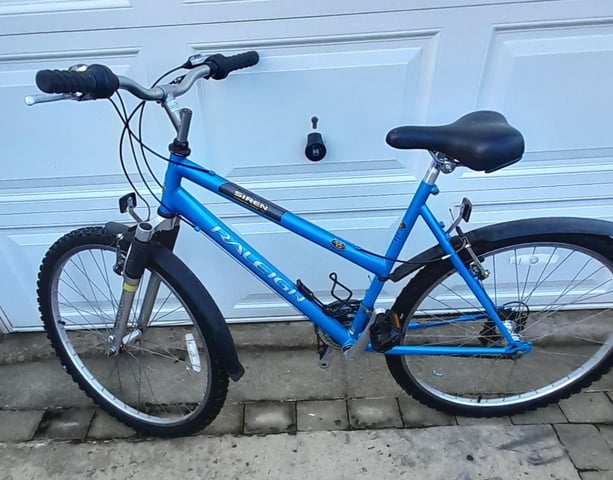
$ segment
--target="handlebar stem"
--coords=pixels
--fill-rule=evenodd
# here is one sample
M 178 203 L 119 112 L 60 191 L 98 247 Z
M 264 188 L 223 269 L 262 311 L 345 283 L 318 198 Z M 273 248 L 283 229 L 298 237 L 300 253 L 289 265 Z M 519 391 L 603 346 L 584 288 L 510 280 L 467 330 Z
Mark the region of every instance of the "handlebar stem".
M 178 105 L 173 95 L 167 95 L 161 103 L 176 131 L 179 132 L 181 125 L 181 120 L 177 114 L 178 109 Z
M 189 108 L 184 108 L 180 110 L 180 119 L 181 123 L 176 137 L 176 141 L 180 143 L 187 143 L 189 131 L 192 116 L 192 112 Z

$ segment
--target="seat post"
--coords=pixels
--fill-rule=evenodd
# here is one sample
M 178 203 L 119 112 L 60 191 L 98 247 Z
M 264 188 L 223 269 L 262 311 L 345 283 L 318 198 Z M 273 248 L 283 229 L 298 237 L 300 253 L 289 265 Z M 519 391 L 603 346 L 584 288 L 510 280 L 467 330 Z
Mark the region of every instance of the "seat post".
M 447 156 L 438 152 L 433 151 L 429 151 L 432 158 L 432 161 L 424 177 L 423 181 L 427 184 L 434 185 L 440 173 L 452 173 L 455 169 L 456 165 L 454 161 L 449 160 Z

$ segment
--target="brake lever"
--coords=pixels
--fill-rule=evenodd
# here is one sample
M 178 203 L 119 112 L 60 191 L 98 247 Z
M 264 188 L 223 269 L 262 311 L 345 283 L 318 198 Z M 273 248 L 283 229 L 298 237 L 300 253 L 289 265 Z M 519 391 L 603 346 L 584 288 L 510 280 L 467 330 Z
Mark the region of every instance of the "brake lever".
M 39 94 L 29 95 L 24 98 L 26 105 L 31 106 L 41 103 L 46 103 L 64 100 L 85 101 L 94 99 L 89 95 L 84 95 L 79 93 L 73 94 L 69 94 Z

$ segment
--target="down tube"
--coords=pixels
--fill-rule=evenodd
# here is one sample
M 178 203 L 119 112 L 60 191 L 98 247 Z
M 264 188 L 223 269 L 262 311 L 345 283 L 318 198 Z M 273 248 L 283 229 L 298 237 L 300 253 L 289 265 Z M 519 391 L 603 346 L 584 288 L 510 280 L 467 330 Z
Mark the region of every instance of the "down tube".
M 347 330 L 336 321 L 324 314 L 318 306 L 300 293 L 296 285 L 266 260 L 259 253 L 204 207 L 192 196 L 180 187 L 173 196 L 173 204 L 179 212 L 196 225 L 204 233 L 234 258 L 317 325 L 327 332 L 343 347 L 354 343 Z

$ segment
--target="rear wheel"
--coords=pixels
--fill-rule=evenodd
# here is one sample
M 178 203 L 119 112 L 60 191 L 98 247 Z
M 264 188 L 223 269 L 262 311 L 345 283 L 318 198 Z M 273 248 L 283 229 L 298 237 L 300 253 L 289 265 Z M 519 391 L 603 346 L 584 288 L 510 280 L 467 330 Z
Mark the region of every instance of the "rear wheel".
M 611 261 L 611 242 L 608 238 L 573 235 L 548 235 L 483 243 L 472 246 L 490 275 L 481 283 L 497 308 L 501 318 L 508 320 L 507 328 L 522 339 L 532 343 L 532 351 L 518 359 L 491 357 L 385 356 L 390 371 L 402 388 L 425 404 L 452 414 L 475 416 L 507 415 L 543 406 L 568 396 L 593 382 L 609 370 L 613 362 L 613 265 Z M 403 345 L 501 346 L 505 344 L 493 321 L 487 317 L 478 301 L 448 261 L 442 261 L 425 267 L 404 289 L 393 307 L 403 322 Z M 435 322 L 448 322 L 462 315 L 480 319 L 425 328 Z
M 199 319 L 198 303 L 191 298 L 189 282 L 185 280 L 184 265 L 173 256 L 166 256 L 165 262 L 156 261 L 155 256 L 150 259 L 136 296 L 125 336 L 135 336 L 135 340 L 127 342 L 116 355 L 109 354 L 109 337 L 112 333 L 123 278 L 112 270 L 116 260 L 115 237 L 105 233 L 102 228 L 84 228 L 67 234 L 55 243 L 44 258 L 39 276 L 39 303 L 44 325 L 55 351 L 71 376 L 91 398 L 113 416 L 138 431 L 161 436 L 174 436 L 194 433 L 210 423 L 221 409 L 227 392 L 228 378 L 216 357 L 215 346 L 211 341 L 204 324 Z M 147 326 L 140 334 L 137 324 L 144 302 L 146 285 L 159 283 L 159 287 Z

